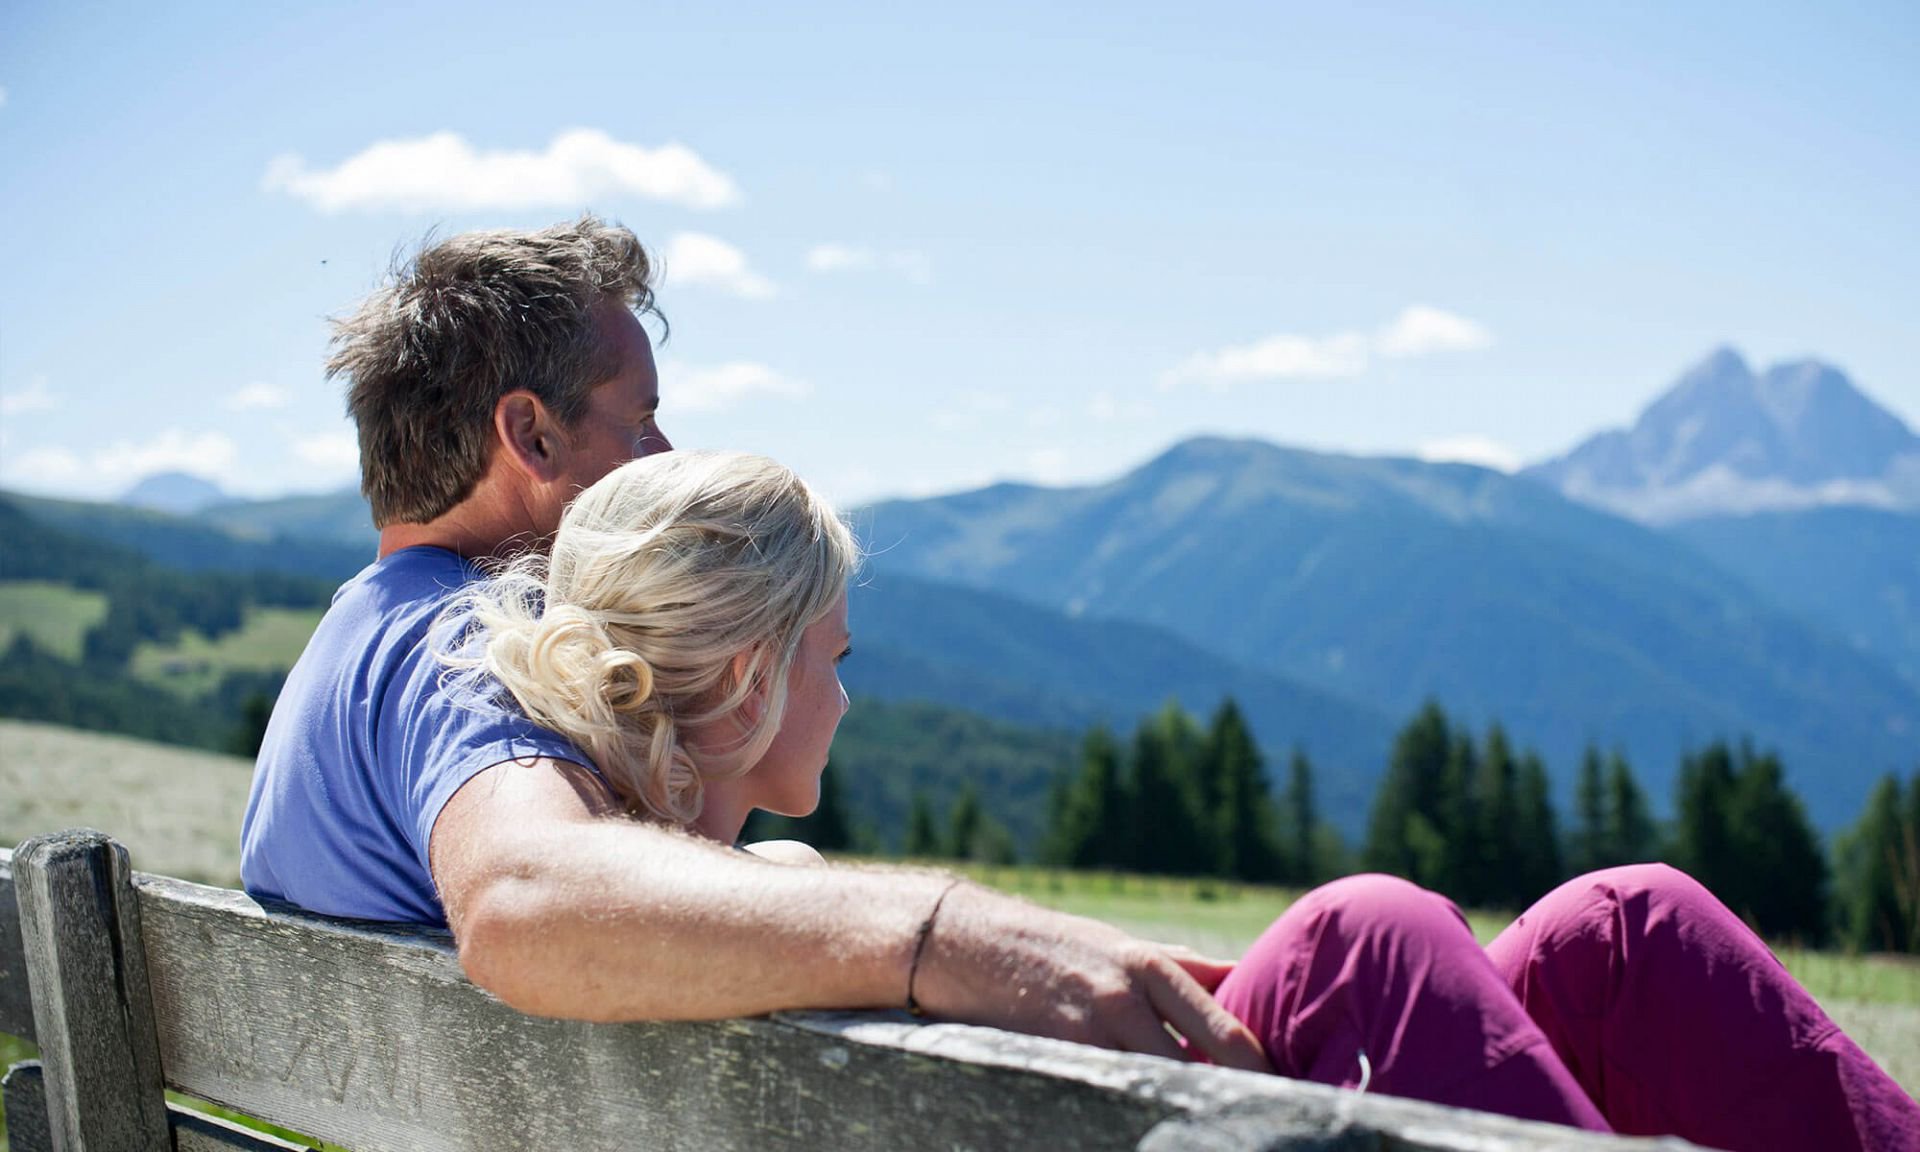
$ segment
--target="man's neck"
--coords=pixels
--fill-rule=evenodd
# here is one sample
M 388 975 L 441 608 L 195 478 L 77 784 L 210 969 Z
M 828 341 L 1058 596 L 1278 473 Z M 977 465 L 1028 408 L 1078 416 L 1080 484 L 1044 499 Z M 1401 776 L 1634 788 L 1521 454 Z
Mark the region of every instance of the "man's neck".
M 433 521 L 389 524 L 380 530 L 378 556 L 384 557 L 405 548 L 427 546 L 442 548 L 468 559 L 508 556 L 548 544 L 552 525 L 543 532 L 535 528 L 534 516 L 524 501 L 493 491 L 484 483 L 472 496 Z

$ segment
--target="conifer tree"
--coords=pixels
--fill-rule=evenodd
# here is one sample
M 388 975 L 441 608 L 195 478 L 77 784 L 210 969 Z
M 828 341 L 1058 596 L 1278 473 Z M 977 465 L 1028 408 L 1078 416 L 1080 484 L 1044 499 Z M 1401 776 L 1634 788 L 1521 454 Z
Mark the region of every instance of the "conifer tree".
M 1678 797 L 1675 860 L 1737 914 L 1768 936 L 1790 936 L 1816 945 L 1824 939 L 1829 922 L 1826 904 L 1827 864 L 1818 839 L 1798 798 L 1785 787 L 1783 769 L 1776 755 L 1755 753 L 1750 745 L 1742 745 L 1737 757 L 1722 741 L 1683 761 Z
M 1465 835 L 1468 850 L 1463 855 L 1475 870 L 1472 901 L 1504 907 L 1515 907 L 1523 900 L 1526 878 L 1521 875 L 1521 858 L 1518 768 L 1503 728 L 1497 722 L 1488 727 L 1474 790 L 1476 826 Z
M 936 829 L 931 808 L 924 794 L 916 790 L 911 799 L 903 848 L 903 855 L 915 858 L 936 858 L 941 855 L 942 845 Z
M 1074 868 L 1117 868 L 1125 865 L 1132 830 L 1128 799 L 1125 793 L 1119 751 L 1109 730 L 1095 726 L 1083 740 L 1079 770 L 1065 786 L 1059 809 L 1059 819 L 1048 836 L 1051 860 L 1062 866 Z
M 1916 768 L 1908 783 L 1898 841 L 1895 848 L 1896 866 L 1896 887 L 1908 930 L 1905 952 L 1920 955 L 1920 768 Z
M 1868 797 L 1859 822 L 1842 836 L 1836 854 L 1841 870 L 1841 931 L 1847 947 L 1869 952 L 1900 952 L 1908 947 L 1908 919 L 1899 888 L 1901 869 L 1901 784 L 1891 776 L 1883 776 Z
M 1387 771 L 1374 797 L 1362 859 L 1366 868 L 1418 880 L 1422 871 L 1419 862 L 1422 857 L 1437 855 L 1439 834 L 1433 820 L 1453 739 L 1449 720 L 1436 702 L 1429 700 L 1397 735 Z
M 1659 854 L 1658 833 L 1651 816 L 1647 801 L 1622 750 L 1616 748 L 1610 756 L 1607 769 L 1606 826 L 1602 856 L 1590 867 L 1649 862 Z
M 1296 744 L 1290 758 L 1284 805 L 1285 851 L 1285 880 L 1298 885 L 1311 886 L 1321 880 L 1316 839 L 1318 820 L 1312 777 L 1313 767 L 1304 749 Z
M 976 791 L 970 782 L 965 785 L 949 812 L 948 831 L 944 844 L 944 856 L 958 860 L 975 860 L 976 850 L 982 846 L 981 839 L 985 821 L 984 814 Z
M 1200 741 L 1190 719 L 1171 702 L 1161 713 L 1143 722 L 1136 731 L 1132 752 L 1132 776 L 1129 790 L 1133 822 L 1128 865 L 1142 872 L 1166 874 L 1203 874 L 1210 871 L 1212 862 L 1205 843 L 1194 771 Z
M 1676 863 L 1728 905 L 1735 903 L 1728 898 L 1739 882 L 1738 873 L 1742 866 L 1734 856 L 1733 836 L 1730 823 L 1736 779 L 1731 752 L 1724 742 L 1715 742 L 1700 752 L 1684 756 L 1678 780 L 1673 852 Z
M 1484 898 L 1486 885 L 1482 863 L 1481 827 L 1476 789 L 1479 757 L 1470 734 L 1463 730 L 1456 733 L 1443 775 L 1441 793 L 1432 823 L 1439 837 L 1437 858 L 1431 858 L 1415 881 L 1448 895 L 1462 904 L 1479 904 Z
M 1764 936 L 1790 938 L 1813 946 L 1825 943 L 1829 926 L 1827 895 L 1829 871 L 1825 852 L 1799 798 L 1786 786 L 1783 766 L 1777 756 L 1743 746 L 1731 813 L 1734 851 L 1743 864 L 1743 883 L 1737 890 L 1741 913 L 1753 921 Z
M 1557 886 L 1567 875 L 1562 860 L 1558 825 L 1551 801 L 1551 787 L 1545 764 L 1539 755 L 1530 750 L 1521 757 L 1518 776 L 1517 837 L 1518 856 L 1516 870 L 1518 881 L 1512 902 L 1514 907 L 1525 907 Z
M 1603 766 L 1601 754 L 1597 746 L 1589 742 L 1583 752 L 1575 786 L 1575 818 L 1570 853 L 1573 866 L 1578 874 L 1605 867 L 1608 862 L 1608 794 L 1603 778 Z
M 1207 767 L 1201 775 L 1213 782 L 1205 791 L 1211 796 L 1210 836 L 1215 850 L 1214 869 L 1219 875 L 1249 881 L 1272 881 L 1279 876 L 1270 795 L 1263 761 L 1238 705 L 1228 696 L 1213 716 L 1199 759 Z

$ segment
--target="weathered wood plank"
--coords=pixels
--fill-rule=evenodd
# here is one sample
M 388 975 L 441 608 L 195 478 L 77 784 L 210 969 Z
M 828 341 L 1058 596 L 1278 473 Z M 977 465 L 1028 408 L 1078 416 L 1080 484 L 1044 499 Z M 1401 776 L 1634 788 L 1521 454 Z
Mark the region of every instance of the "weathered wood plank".
M 1317 1086 L 955 1025 L 923 1025 L 885 1014 L 803 1014 L 702 1024 L 593 1025 L 520 1016 L 465 981 L 446 934 L 325 920 L 284 908 L 264 909 L 241 894 L 142 875 L 137 882 L 165 1068 L 173 1087 L 360 1152 L 546 1146 L 586 1150 L 637 1147 L 740 1149 L 1040 1148 L 1130 1148 L 1153 1132 L 1162 1149 L 1179 1129 L 1155 1126 L 1186 1117 L 1196 1139 L 1243 1132 L 1365 1132 L 1372 1148 L 1601 1151 L 1647 1145 Z M 1482 1122 L 1484 1137 L 1463 1143 L 1461 1124 Z M 1216 1142 L 1215 1147 L 1241 1149 L 1271 1145 Z
M 18 905 L 13 883 L 10 850 L 0 848 L 0 1031 L 30 1040 L 34 1038 L 31 1003 L 19 917 Z
M 48 1118 L 58 1146 L 70 1152 L 167 1152 L 171 1145 L 138 907 L 125 850 L 101 833 L 83 830 L 33 838 L 20 845 L 12 860 L 38 1045 L 44 1070 Z
M 40 1061 L 26 1061 L 11 1066 L 0 1084 L 0 1092 L 4 1097 L 7 1137 L 12 1152 L 51 1152 L 53 1145 L 48 1119 L 43 1070 Z

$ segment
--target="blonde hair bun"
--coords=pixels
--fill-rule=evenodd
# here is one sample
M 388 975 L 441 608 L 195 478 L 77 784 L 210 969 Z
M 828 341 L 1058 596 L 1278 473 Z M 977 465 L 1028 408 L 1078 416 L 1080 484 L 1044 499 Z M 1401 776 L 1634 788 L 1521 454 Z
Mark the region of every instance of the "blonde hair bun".
M 804 630 L 833 607 L 857 568 L 859 553 L 851 533 L 828 505 L 790 470 L 765 457 L 733 452 L 669 452 L 632 461 L 588 488 L 568 507 L 548 557 L 522 555 L 462 595 L 446 612 L 463 623 L 464 642 L 443 660 L 491 676 L 533 721 L 568 738 L 585 752 L 631 808 L 677 823 L 690 823 L 700 811 L 702 778 L 721 769 L 697 761 L 684 737 L 733 714 L 764 681 L 768 704 L 729 758 L 742 772 L 764 754 L 784 714 L 787 673 Z

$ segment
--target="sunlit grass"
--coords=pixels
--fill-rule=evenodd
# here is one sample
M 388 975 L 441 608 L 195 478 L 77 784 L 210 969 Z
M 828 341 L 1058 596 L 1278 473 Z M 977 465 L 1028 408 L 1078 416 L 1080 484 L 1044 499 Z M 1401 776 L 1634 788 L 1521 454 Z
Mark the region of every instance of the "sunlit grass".
M 0 581 L 0 650 L 4 650 L 18 634 L 25 633 L 40 647 L 65 659 L 76 661 L 81 657 L 85 634 L 105 617 L 108 605 L 105 594 L 42 581 Z
M 178 641 L 164 646 L 145 642 L 135 650 L 129 666 L 135 677 L 191 699 L 212 691 L 229 671 L 287 670 L 303 650 L 320 617 L 321 611 L 277 608 L 248 608 L 243 628 L 211 641 L 195 631 L 184 633 Z

